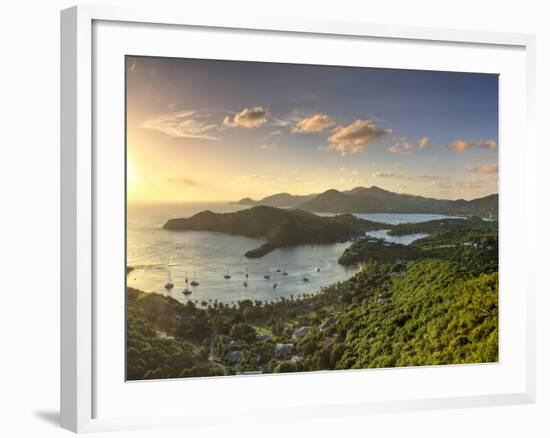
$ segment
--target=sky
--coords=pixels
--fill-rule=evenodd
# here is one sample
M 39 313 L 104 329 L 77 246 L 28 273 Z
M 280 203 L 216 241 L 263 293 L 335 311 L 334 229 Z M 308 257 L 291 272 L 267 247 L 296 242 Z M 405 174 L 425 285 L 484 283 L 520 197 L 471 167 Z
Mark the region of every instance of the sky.
M 306 194 L 319 193 L 329 189 L 346 190 L 359 186 L 376 186 L 396 192 L 446 199 L 472 199 L 498 192 L 498 75 L 485 74 L 272 63 L 126 56 L 127 200 L 168 202 L 237 200 L 247 196 L 257 199 L 276 193 Z

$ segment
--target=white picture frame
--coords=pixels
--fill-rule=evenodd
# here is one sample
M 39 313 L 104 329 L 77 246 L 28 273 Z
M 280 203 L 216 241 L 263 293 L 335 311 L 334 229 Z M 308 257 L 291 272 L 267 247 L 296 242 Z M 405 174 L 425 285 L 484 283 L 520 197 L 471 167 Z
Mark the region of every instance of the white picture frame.
M 94 152 L 94 140 L 98 135 L 93 126 L 99 118 L 94 86 L 97 72 L 94 62 L 101 39 L 93 30 L 97 23 L 128 23 L 165 29 L 180 26 L 205 32 L 236 29 L 243 33 L 264 32 L 274 36 L 289 35 L 305 36 L 310 35 L 335 36 L 353 39 L 386 40 L 413 45 L 450 43 L 467 47 L 483 47 L 521 52 L 524 63 L 520 67 L 527 86 L 519 92 L 524 103 L 525 119 L 518 121 L 525 136 L 522 153 L 526 156 L 518 171 L 521 188 L 510 197 L 524 200 L 524 206 L 535 212 L 535 144 L 533 133 L 535 39 L 532 35 L 377 25 L 358 22 L 346 23 L 269 18 L 247 17 L 229 22 L 217 15 L 199 16 L 182 11 L 136 10 L 89 6 L 77 6 L 61 12 L 61 319 L 61 426 L 76 432 L 198 424 L 206 423 L 215 416 L 220 421 L 240 419 L 250 415 L 270 417 L 288 415 L 296 418 L 329 415 L 359 415 L 371 412 L 397 412 L 409 410 L 533 403 L 535 399 L 535 348 L 534 273 L 528 262 L 534 258 L 535 220 L 521 209 L 516 219 L 529 221 L 529 231 L 525 244 L 531 251 L 515 276 L 522 311 L 519 338 L 517 383 L 513 388 L 479 394 L 441 394 L 437 397 L 420 398 L 408 395 L 368 400 L 355 399 L 332 404 L 321 400 L 314 403 L 305 400 L 300 405 L 271 411 L 254 410 L 252 405 L 249 413 L 212 411 L 206 416 L 206 406 L 197 405 L 197 415 L 192 419 L 173 412 L 165 415 L 161 412 L 153 412 L 147 417 L 122 412 L 118 415 L 98 415 L 102 408 L 98 398 L 99 372 L 104 363 L 98 364 L 98 305 L 96 297 L 98 280 L 98 204 L 101 191 L 96 190 L 100 162 Z M 227 384 L 227 389 L 255 380 L 267 377 L 248 376 Z M 201 383 L 214 389 L 217 380 L 193 380 L 190 390 L 195 390 Z M 349 385 L 361 375 L 356 372 L 339 372 L 339 379 L 347 379 Z M 302 375 L 277 377 L 279 384 L 290 377 L 294 385 L 307 378 Z M 317 374 L 310 384 L 327 378 L 328 373 Z M 514 154 L 502 157 L 505 165 L 514 162 Z M 420 371 L 425 376 L 435 372 L 434 368 L 427 367 Z M 501 253 L 514 242 L 501 242 Z M 134 395 L 139 389 L 139 384 L 132 384 Z M 172 383 L 165 381 L 163 392 Z M 506 190 L 506 180 L 501 180 L 501 186 Z

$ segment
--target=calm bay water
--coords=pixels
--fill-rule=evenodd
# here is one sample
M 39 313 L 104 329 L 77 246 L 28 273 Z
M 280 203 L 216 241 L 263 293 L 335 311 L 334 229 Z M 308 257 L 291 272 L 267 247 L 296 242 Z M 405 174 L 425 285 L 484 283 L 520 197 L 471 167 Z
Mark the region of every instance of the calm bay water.
M 214 300 L 229 303 L 245 299 L 269 301 L 282 297 L 297 296 L 306 293 L 316 293 L 323 287 L 349 278 L 357 271 L 356 267 L 343 267 L 337 263 L 338 258 L 352 242 L 323 245 L 303 245 L 296 247 L 278 249 L 258 259 L 246 259 L 245 252 L 261 245 L 263 240 L 212 232 L 163 230 L 162 226 L 169 218 L 188 217 L 207 209 L 219 213 L 237 211 L 246 207 L 224 203 L 186 203 L 182 204 L 129 204 L 127 219 L 127 265 L 136 268 L 127 276 L 128 286 L 149 292 L 156 292 L 168 295 L 182 302 L 189 300 L 205 301 Z M 446 217 L 441 215 L 356 214 L 362 218 L 393 224 L 403 222 L 419 222 Z M 393 237 L 387 236 L 383 230 L 368 234 L 405 244 L 410 243 L 417 235 Z M 185 282 L 186 277 L 189 282 L 195 278 L 200 285 L 193 288 Z M 164 286 L 169 280 L 176 286 L 168 292 Z M 181 293 L 188 286 L 192 291 L 192 295 L 186 296 Z M 243 286 L 248 271 L 248 287 Z M 223 277 L 227 274 L 231 275 L 230 280 Z

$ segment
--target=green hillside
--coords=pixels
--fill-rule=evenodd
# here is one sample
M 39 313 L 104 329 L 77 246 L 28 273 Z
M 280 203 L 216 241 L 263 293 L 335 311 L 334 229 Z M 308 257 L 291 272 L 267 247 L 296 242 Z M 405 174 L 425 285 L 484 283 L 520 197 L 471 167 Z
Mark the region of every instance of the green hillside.
M 129 380 L 222 375 L 250 372 L 264 373 L 492 362 L 498 361 L 498 230 L 495 224 L 487 228 L 475 221 L 463 221 L 463 227 L 445 223 L 424 225 L 437 229 L 432 234 L 408 246 L 388 244 L 376 239 L 363 239 L 354 243 L 354 262 L 362 264 L 360 271 L 348 280 L 324 288 L 317 294 L 278 299 L 268 302 L 245 300 L 231 305 L 215 301 L 183 304 L 164 296 L 127 289 L 127 359 Z
M 279 247 L 314 243 L 318 244 L 339 242 L 362 234 L 366 231 L 387 228 L 386 224 L 360 219 L 350 215 L 340 215 L 332 217 L 322 217 L 305 211 L 290 209 L 285 209 L 263 206 L 259 206 L 232 213 L 214 213 L 210 211 L 203 211 L 189 218 L 181 218 L 171 219 L 164 225 L 164 229 L 176 231 L 212 231 L 263 239 L 267 242 L 257 249 L 253 249 L 245 254 L 248 257 L 259 257 Z

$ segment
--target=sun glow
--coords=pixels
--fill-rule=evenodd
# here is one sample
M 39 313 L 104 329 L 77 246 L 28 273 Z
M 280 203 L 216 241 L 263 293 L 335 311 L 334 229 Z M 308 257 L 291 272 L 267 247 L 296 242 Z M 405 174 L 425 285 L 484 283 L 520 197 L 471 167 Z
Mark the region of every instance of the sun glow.
M 137 173 L 132 161 L 128 158 L 126 169 L 126 176 L 127 194 L 129 199 L 134 199 L 139 196 L 140 188 L 140 179 Z
M 136 175 L 134 167 L 131 161 L 128 161 L 126 171 L 126 179 L 128 187 L 128 188 L 132 188 L 136 183 Z

